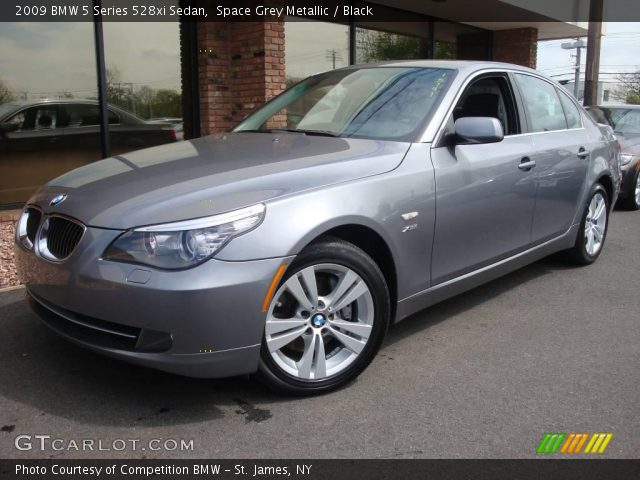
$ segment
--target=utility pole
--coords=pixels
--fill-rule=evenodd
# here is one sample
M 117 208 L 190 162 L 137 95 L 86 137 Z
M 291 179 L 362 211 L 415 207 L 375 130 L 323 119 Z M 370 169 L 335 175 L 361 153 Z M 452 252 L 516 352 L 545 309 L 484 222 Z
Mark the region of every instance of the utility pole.
M 584 102 L 584 106 L 595 105 L 598 103 L 597 97 L 600 68 L 600 59 L 603 13 L 603 0 L 590 0 L 588 39 L 585 82 Z
M 335 49 L 329 49 L 328 51 L 327 49 L 326 57 L 327 59 L 332 61 L 332 69 L 336 69 L 336 60 L 342 60 L 341 54 Z
M 575 42 L 569 42 L 561 44 L 561 48 L 567 50 L 571 50 L 575 49 L 577 51 L 576 56 L 575 72 L 574 83 L 574 95 L 579 101 L 579 87 L 581 68 L 581 50 L 586 47 L 585 42 L 577 38 Z

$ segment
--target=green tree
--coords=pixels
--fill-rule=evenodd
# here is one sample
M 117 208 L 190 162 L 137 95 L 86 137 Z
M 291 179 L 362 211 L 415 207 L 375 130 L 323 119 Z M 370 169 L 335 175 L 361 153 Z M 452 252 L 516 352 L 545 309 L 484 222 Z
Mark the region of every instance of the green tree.
M 387 60 L 394 60 L 413 59 L 425 57 L 426 53 L 425 49 L 426 41 L 421 38 L 398 34 L 373 30 L 357 29 L 357 43 L 358 63 L 364 63 L 377 62 Z
M 116 105 L 128 110 L 134 110 L 135 104 L 133 104 L 131 97 L 132 93 L 131 84 L 123 83 L 121 72 L 117 66 L 111 65 L 106 70 L 106 80 L 107 102 L 111 104 Z
M 0 104 L 5 103 L 11 102 L 11 101 L 15 100 L 15 96 L 13 94 L 9 89 L 8 85 L 6 84 L 4 80 L 0 79 Z
M 302 80 L 303 80 L 303 77 L 301 77 L 287 76 L 285 80 L 286 86 L 287 89 L 291 87 L 296 84 Z
M 456 51 L 455 44 L 447 42 L 435 41 L 434 50 L 434 59 L 456 59 Z
M 182 117 L 182 113 L 181 109 L 182 105 L 181 93 L 173 89 L 160 89 L 155 92 L 153 99 L 153 117 Z
M 614 92 L 614 97 L 629 104 L 640 104 L 640 70 L 632 73 L 627 73 L 619 75 L 616 78 L 618 86 Z
M 154 101 L 155 91 L 150 87 L 144 84 L 135 94 L 137 110 L 138 115 L 143 118 L 147 119 L 151 118 L 155 116 L 154 107 Z

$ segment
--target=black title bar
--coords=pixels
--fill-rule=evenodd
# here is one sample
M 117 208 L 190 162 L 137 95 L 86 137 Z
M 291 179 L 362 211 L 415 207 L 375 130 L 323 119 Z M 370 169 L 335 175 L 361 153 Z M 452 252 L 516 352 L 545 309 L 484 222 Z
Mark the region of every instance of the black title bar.
M 183 460 L 49 460 L 0 460 L 0 479 L 87 479 L 91 478 L 108 479 L 125 479 L 160 478 L 164 479 L 191 478 L 214 478 L 222 480 L 239 479 L 265 480 L 269 479 L 314 480 L 330 479 L 405 480 L 453 480 L 458 479 L 481 480 L 526 480 L 530 479 L 561 480 L 627 480 L 640 477 L 640 460 L 546 460 L 542 459 L 522 460 L 302 460 L 211 460 L 207 459 Z
M 0 22 L 39 21 L 51 22 L 92 21 L 101 16 L 104 21 L 175 21 L 179 20 L 212 22 L 227 21 L 258 21 L 295 16 L 303 18 L 333 22 L 365 21 L 370 22 L 396 22 L 424 20 L 425 16 L 459 22 L 525 22 L 529 23 L 554 21 L 569 22 L 586 22 L 589 18 L 589 0 L 560 1 L 556 0 L 481 0 L 414 1 L 406 0 L 368 2 L 352 0 L 118 0 L 103 0 L 100 7 L 90 0 L 1 0 L 0 5 Z M 636 0 L 604 0 L 603 21 L 640 21 L 640 2 Z

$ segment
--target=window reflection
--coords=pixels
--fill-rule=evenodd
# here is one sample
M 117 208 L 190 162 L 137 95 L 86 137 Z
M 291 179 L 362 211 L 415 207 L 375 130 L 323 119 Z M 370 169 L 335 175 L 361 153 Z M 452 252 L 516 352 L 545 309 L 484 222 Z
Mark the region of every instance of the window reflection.
M 467 25 L 457 23 L 442 21 L 435 21 L 433 25 L 434 31 L 434 41 L 433 58 L 447 60 L 451 59 L 472 60 L 486 60 L 490 59 L 491 53 L 491 43 L 492 37 L 490 32 Z
M 0 23 L 0 205 L 22 204 L 43 184 L 72 169 L 100 159 L 99 135 L 77 123 L 72 122 L 68 113 L 77 104 L 88 102 L 97 108 L 97 88 L 96 69 L 93 45 L 93 24 L 83 22 L 60 23 Z
M 285 52 L 286 82 L 288 87 L 311 75 L 325 71 L 347 66 L 349 62 L 349 27 L 345 25 L 320 22 L 311 22 L 298 20 L 292 17 L 288 17 L 285 22 Z
M 424 21 L 414 23 L 406 23 L 401 25 L 390 23 L 371 23 L 372 28 L 356 27 L 356 63 L 360 64 L 367 63 L 373 63 L 391 60 L 401 60 L 424 59 L 429 58 L 428 37 L 428 24 Z M 400 31 L 407 33 L 396 33 Z
M 109 105 L 111 154 L 116 155 L 143 148 L 174 142 L 183 138 L 182 97 L 179 28 L 178 22 L 106 22 L 104 26 L 107 101 Z

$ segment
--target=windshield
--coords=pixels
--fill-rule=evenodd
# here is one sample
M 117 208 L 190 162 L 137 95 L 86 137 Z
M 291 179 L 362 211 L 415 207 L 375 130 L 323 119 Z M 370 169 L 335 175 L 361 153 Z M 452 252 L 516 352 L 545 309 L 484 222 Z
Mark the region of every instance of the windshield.
M 270 132 L 276 130 L 284 130 L 321 135 L 411 141 L 434 110 L 455 71 L 447 69 L 404 67 L 378 67 L 372 68 L 348 69 L 333 71 L 308 78 L 283 93 L 246 118 L 234 131 L 239 132 L 247 131 Z
M 600 123 L 608 123 L 617 133 L 625 135 L 640 135 L 640 109 L 594 107 L 589 109 L 589 111 L 594 119 Z

